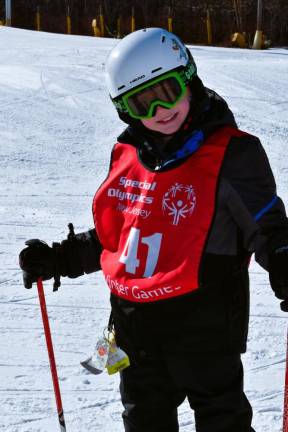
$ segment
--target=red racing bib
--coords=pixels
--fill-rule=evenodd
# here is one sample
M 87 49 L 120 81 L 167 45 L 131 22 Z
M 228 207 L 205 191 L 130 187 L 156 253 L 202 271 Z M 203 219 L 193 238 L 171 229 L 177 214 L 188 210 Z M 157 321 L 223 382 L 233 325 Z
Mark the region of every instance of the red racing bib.
M 93 215 L 96 230 L 103 248 L 101 264 L 106 281 L 112 293 L 125 299 L 135 302 L 150 302 L 182 295 L 197 289 L 199 285 L 198 278 L 200 263 L 215 211 L 215 203 L 218 179 L 225 152 L 232 136 L 241 136 L 245 133 L 230 127 L 226 127 L 219 130 L 207 139 L 198 150 L 179 166 L 162 172 L 150 171 L 142 165 L 137 156 L 137 149 L 128 144 L 117 143 L 113 150 L 110 170 L 107 178 L 95 194 L 93 205 Z

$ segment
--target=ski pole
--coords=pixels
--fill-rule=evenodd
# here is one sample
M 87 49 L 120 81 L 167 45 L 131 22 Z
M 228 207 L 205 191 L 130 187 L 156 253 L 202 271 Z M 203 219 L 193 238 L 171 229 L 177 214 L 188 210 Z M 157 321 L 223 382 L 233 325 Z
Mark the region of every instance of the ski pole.
M 49 359 L 52 378 L 53 383 L 56 402 L 59 421 L 60 427 L 60 432 L 66 432 L 66 429 L 62 404 L 58 377 L 55 359 L 51 334 L 48 315 L 47 312 L 45 297 L 42 280 L 43 279 L 39 278 L 37 284 L 39 299 L 41 310 L 43 324 L 45 335 L 47 348 Z
M 287 338 L 286 365 L 285 381 L 284 394 L 284 400 L 283 419 L 283 432 L 288 432 L 288 332 L 287 334 Z

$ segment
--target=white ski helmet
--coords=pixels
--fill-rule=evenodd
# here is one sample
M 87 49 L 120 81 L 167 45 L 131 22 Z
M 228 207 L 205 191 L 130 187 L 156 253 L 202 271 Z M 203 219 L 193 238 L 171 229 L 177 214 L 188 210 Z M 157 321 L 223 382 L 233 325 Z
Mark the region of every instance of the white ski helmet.
M 111 98 L 113 99 L 146 82 L 169 71 L 182 67 L 190 66 L 189 77 L 191 80 L 196 75 L 197 71 L 195 63 L 191 54 L 181 40 L 175 35 L 161 28 L 147 28 L 132 33 L 122 39 L 111 52 L 106 63 L 106 82 Z

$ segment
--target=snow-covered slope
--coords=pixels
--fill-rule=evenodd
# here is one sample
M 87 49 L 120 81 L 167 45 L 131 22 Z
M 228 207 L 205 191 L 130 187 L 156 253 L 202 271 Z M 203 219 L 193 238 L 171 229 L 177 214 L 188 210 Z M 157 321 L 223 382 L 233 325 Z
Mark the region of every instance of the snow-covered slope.
M 22 287 L 21 273 L 18 267 L 18 255 L 26 239 L 38 237 L 49 242 L 62 240 L 67 235 L 67 222 L 73 222 L 77 232 L 92 227 L 91 203 L 94 192 L 106 174 L 111 148 L 117 135 L 123 128 L 108 97 L 104 81 L 104 61 L 115 40 L 39 33 L 0 27 L 0 284 L 0 430 L 7 432 L 54 432 L 58 427 L 55 403 L 36 289 L 28 291 Z M 59 293 L 53 293 L 51 283 L 45 283 L 48 309 L 53 337 L 66 421 L 69 432 L 89 431 L 114 432 L 122 431 L 120 396 L 118 392 L 118 377 L 88 375 L 79 364 L 91 352 L 97 337 L 101 335 L 109 314 L 108 292 L 101 275 L 91 275 L 75 280 L 63 280 Z M 279 195 L 288 202 L 287 108 L 288 50 L 274 49 L 262 52 L 208 47 L 191 47 L 201 76 L 206 85 L 216 90 L 226 98 L 235 114 L 241 128 L 259 136 L 269 156 L 278 184 Z M 279 305 L 269 288 L 268 277 L 260 267 L 252 262 L 251 271 L 252 303 L 248 353 L 243 356 L 246 373 L 245 387 L 254 409 L 254 426 L 258 432 L 276 432 L 281 430 L 286 341 L 286 315 L 279 310 Z M 194 419 L 188 405 L 184 403 L 179 412 L 181 432 L 194 431 Z

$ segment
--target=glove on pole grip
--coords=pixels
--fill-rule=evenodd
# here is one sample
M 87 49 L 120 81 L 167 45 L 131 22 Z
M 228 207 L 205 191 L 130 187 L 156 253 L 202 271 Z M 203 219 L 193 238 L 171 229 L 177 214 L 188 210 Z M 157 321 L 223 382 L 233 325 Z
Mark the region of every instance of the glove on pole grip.
M 49 359 L 51 372 L 55 395 L 60 428 L 60 432 L 66 432 L 66 429 L 62 404 L 61 396 L 58 377 L 55 359 L 53 346 L 50 328 L 46 305 L 45 297 L 42 280 L 40 277 L 37 282 L 37 286 L 42 317 L 43 324 L 45 335 L 47 348 Z

